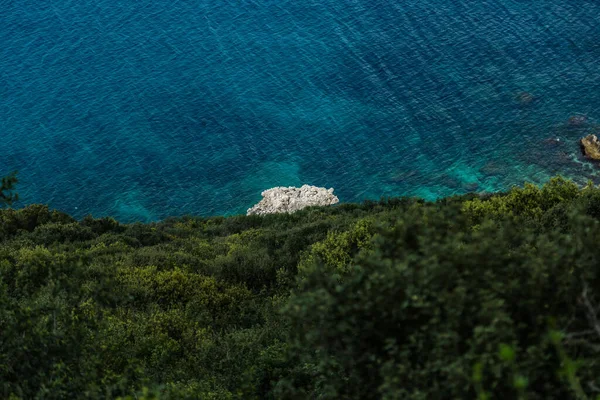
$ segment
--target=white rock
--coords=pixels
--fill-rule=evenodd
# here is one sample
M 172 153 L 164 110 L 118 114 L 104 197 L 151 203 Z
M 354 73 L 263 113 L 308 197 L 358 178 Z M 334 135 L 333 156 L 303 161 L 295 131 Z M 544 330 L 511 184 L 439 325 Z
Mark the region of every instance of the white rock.
M 261 215 L 275 213 L 291 213 L 310 206 L 323 206 L 335 204 L 339 202 L 338 196 L 333 195 L 334 188 L 329 189 L 306 185 L 304 185 L 300 188 L 292 187 L 276 187 L 262 192 L 263 199 L 258 204 L 247 210 L 247 215 Z

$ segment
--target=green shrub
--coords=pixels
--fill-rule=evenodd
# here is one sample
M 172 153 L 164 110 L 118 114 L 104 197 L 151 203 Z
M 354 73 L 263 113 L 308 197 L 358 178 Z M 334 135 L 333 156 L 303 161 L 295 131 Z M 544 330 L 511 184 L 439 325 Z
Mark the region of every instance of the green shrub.
M 76 222 L 71 223 L 48 223 L 36 227 L 30 235 L 31 239 L 35 242 L 48 246 L 54 243 L 75 242 L 81 242 L 91 240 L 98 236 L 87 226 L 83 226 Z
M 326 273 L 341 278 L 348 273 L 351 260 L 362 250 L 372 250 L 371 240 L 373 235 L 373 224 L 372 220 L 362 219 L 357 222 L 347 231 L 335 233 L 330 231 L 325 240 L 315 243 L 298 266 L 300 276 L 304 276 L 310 273 L 316 268 L 324 268 Z
M 315 366 L 309 381 L 305 379 L 304 386 L 289 382 L 287 396 L 300 395 L 310 397 L 368 399 L 420 399 L 475 398 L 475 391 L 470 379 L 471 368 L 478 361 L 491 373 L 483 377 L 483 387 L 492 388 L 495 398 L 514 398 L 516 393 L 509 379 L 510 370 L 497 363 L 496 351 L 500 343 L 509 343 L 524 352 L 518 366 L 530 381 L 528 399 L 569 399 L 570 391 L 555 375 L 560 366 L 551 346 L 543 341 L 547 330 L 546 317 L 556 316 L 559 326 L 566 326 L 577 312 L 576 300 L 581 291 L 581 280 L 596 280 L 598 264 L 593 256 L 595 247 L 569 246 L 570 236 L 557 233 L 541 236 L 523 226 L 483 220 L 476 232 L 469 231 L 469 221 L 457 212 L 452 220 L 432 211 L 414 209 L 391 229 L 380 231 L 372 254 L 359 253 L 342 283 L 325 269 L 315 269 L 302 283 L 302 287 L 286 307 L 292 321 L 293 348 L 291 357 L 298 357 L 297 363 Z M 600 240 L 600 230 L 597 221 L 587 220 L 586 242 L 590 244 Z M 598 376 L 600 370 L 596 363 L 587 361 L 584 368 L 589 377 Z
M 82 226 L 90 227 L 91 231 L 98 235 L 101 235 L 108 232 L 121 233 L 127 229 L 112 217 L 106 217 L 98 219 L 94 219 L 91 215 L 86 215 L 80 222 Z
M 2 177 L 0 181 L 0 207 L 4 205 L 10 206 L 13 202 L 18 200 L 18 193 L 14 192 L 15 186 L 18 182 L 18 178 L 16 176 L 18 171 L 15 171 L 5 177 Z
M 6 239 L 22 230 L 31 232 L 37 227 L 47 223 L 71 223 L 76 221 L 73 218 L 56 210 L 50 211 L 47 205 L 34 204 L 18 210 L 10 209 L 0 210 L 0 239 Z
M 506 194 L 493 196 L 487 199 L 476 198 L 464 202 L 463 211 L 471 217 L 474 224 L 479 223 L 484 217 L 495 217 L 518 216 L 533 219 L 538 219 L 548 210 L 558 204 L 567 204 L 579 197 L 582 193 L 576 184 L 561 177 L 556 177 L 551 179 L 548 183 L 541 188 L 532 184 L 526 183 L 524 188 L 515 187 Z
M 463 398 L 592 399 L 600 386 L 598 356 L 600 337 L 595 331 L 600 289 L 600 191 L 590 185 L 581 189 L 560 177 L 541 187 L 530 185 L 501 194 L 452 196 L 432 203 L 404 198 L 309 208 L 293 214 L 200 218 L 186 216 L 149 224 L 121 224 L 111 218 L 84 217 L 80 222 L 42 205 L 0 210 L 0 398 L 325 399 L 448 399 Z

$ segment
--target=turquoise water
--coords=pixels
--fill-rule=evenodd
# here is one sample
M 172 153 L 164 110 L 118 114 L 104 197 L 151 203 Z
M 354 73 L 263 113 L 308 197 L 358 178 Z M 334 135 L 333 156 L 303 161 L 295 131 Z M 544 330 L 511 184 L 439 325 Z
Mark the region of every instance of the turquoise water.
M 103 0 L 0 0 L 0 174 L 19 169 L 21 205 L 40 202 L 75 215 L 114 216 L 121 221 L 149 221 L 182 214 L 208 215 L 241 213 L 261 199 L 260 192 L 270 187 L 307 184 L 333 187 L 343 203 L 384 196 L 414 195 L 431 199 L 456 193 L 502 190 L 526 180 L 541 183 L 557 172 L 582 182 L 590 178 L 600 183 L 598 169 L 580 157 L 577 141 L 585 133 L 600 131 L 600 2 L 579 0 L 510 1 L 506 0 L 345 0 L 163 1 Z M 568 122 L 576 114 L 585 118 Z

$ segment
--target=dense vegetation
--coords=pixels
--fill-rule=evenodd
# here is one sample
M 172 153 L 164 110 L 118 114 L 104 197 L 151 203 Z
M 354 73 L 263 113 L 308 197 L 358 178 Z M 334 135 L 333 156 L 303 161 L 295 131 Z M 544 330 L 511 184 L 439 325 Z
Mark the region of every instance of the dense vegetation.
M 600 392 L 600 323 L 597 318 L 600 289 L 600 190 L 556 178 L 542 188 L 531 185 L 488 197 L 472 195 L 448 198 L 433 203 L 404 198 L 309 209 L 289 215 L 247 216 L 204 218 L 183 217 L 152 224 L 121 224 L 111 218 L 77 220 L 42 205 L 0 210 L 0 397 L 5 398 L 31 398 L 300 399 L 441 399 L 498 398 L 546 399 L 595 398 Z M 2 183 L 10 190 L 15 180 Z

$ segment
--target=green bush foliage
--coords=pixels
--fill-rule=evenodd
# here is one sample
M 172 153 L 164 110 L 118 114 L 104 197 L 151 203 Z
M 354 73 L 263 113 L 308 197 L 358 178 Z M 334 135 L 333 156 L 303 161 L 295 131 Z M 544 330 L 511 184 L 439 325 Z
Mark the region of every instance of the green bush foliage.
M 13 202 L 18 200 L 18 193 L 14 192 L 15 186 L 18 182 L 18 178 L 16 176 L 18 171 L 15 171 L 0 180 L 0 206 L 7 205 L 11 206 Z
M 582 188 L 558 176 L 542 187 L 531 185 L 484 197 L 471 194 L 432 202 L 403 198 L 307 209 L 292 214 L 203 218 L 187 216 L 150 224 L 122 224 L 111 218 L 84 217 L 81 221 L 42 205 L 0 210 L 0 398 L 192 399 L 594 399 L 600 392 L 600 275 L 600 190 L 590 185 Z
M 515 187 L 507 193 L 503 195 L 497 195 L 484 200 L 478 198 L 464 202 L 463 211 L 472 218 L 472 222 L 476 224 L 486 218 L 496 218 L 510 216 L 518 216 L 525 219 L 534 220 L 539 219 L 542 215 L 553 207 L 560 204 L 567 204 L 584 193 L 576 184 L 561 177 L 556 177 L 551 179 L 548 183 L 541 188 L 530 183 L 526 183 L 523 188 Z

